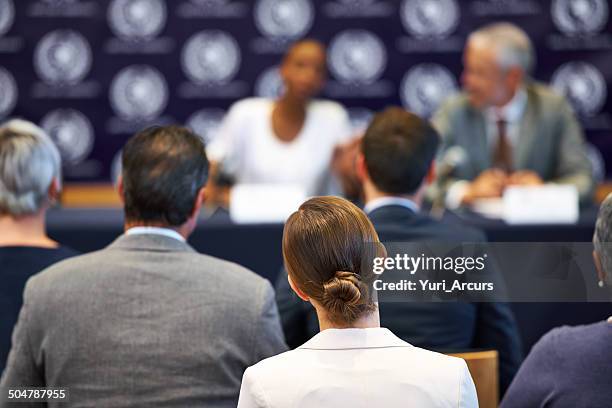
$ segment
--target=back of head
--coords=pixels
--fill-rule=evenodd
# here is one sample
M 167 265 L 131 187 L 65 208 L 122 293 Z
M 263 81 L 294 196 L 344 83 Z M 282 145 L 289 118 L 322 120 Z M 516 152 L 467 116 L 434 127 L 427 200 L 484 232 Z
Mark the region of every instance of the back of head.
M 594 246 L 599 256 L 601 263 L 602 271 L 604 275 L 604 282 L 610 291 L 612 292 L 612 193 L 605 198 L 600 207 L 595 227 L 593 239 Z
M 42 129 L 30 122 L 22 120 L 12 120 L 0 126 L 0 214 L 8 214 L 12 216 L 21 216 L 37 213 L 48 202 L 50 184 L 54 178 L 59 181 L 61 177 L 61 166 L 60 155 L 55 145 Z
M 512 23 L 504 22 L 500 22 L 487 25 L 471 33 L 468 39 L 469 42 L 481 42 L 484 47 L 496 49 L 497 55 L 497 60 L 501 68 L 506 69 L 513 67 L 520 67 L 526 74 L 530 74 L 535 64 L 535 57 L 534 50 L 528 35 L 520 28 Z
M 373 259 L 382 249 L 373 226 L 365 214 L 355 205 L 344 199 L 336 197 L 315 197 L 302 204 L 298 210 L 290 216 L 285 225 L 282 248 L 286 268 L 293 282 L 306 294 L 326 309 L 329 319 L 336 324 L 347 325 L 376 309 L 374 295 L 370 289 L 374 274 L 371 270 Z
M 425 120 L 414 114 L 397 107 L 391 107 L 375 115 L 365 133 L 362 144 L 362 149 L 368 174 L 377 189 L 385 193 L 399 195 L 412 194 L 416 192 L 421 185 L 431 166 L 439 144 L 439 136 L 435 129 Z
M 206 184 L 208 173 L 208 162 L 203 141 L 187 128 L 175 126 L 154 126 L 139 132 L 126 143 L 122 155 L 122 173 L 126 220 L 158 225 L 173 226 L 180 226 L 188 220 L 194 207 L 200 189 Z

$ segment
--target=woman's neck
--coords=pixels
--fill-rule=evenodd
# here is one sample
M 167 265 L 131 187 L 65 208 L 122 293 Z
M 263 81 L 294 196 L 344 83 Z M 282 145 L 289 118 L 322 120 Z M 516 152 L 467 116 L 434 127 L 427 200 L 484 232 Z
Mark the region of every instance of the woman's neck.
M 327 329 L 335 329 L 358 328 L 362 329 L 369 328 L 380 328 L 380 318 L 378 310 L 375 311 L 361 317 L 357 320 L 349 324 L 340 324 L 330 321 L 327 317 L 327 313 L 323 310 L 319 311 L 316 307 L 319 321 L 320 332 Z
M 282 141 L 287 142 L 293 141 L 299 134 L 305 122 L 306 116 L 306 105 L 301 101 L 284 94 L 280 99 L 277 100 L 273 109 L 271 121 L 274 134 Z
M 50 239 L 47 235 L 45 229 L 45 211 L 42 210 L 37 213 L 18 217 L 14 217 L 9 215 L 0 215 L 0 231 L 3 231 L 0 235 L 0 246 L 32 246 L 53 248 L 58 246 L 57 242 Z
M 306 114 L 306 107 L 307 103 L 302 100 L 285 93 L 277 99 L 276 103 L 275 110 L 283 116 L 290 120 L 303 120 Z

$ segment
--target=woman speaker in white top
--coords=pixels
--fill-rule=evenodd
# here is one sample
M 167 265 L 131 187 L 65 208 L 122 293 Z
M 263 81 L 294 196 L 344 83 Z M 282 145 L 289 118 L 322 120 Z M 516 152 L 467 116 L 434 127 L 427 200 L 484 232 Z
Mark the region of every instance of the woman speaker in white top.
M 314 98 L 324 86 L 326 74 L 326 53 L 323 44 L 313 40 L 301 40 L 291 46 L 284 57 L 279 69 L 283 87 L 282 95 L 275 99 L 260 97 L 248 98 L 237 102 L 231 107 L 207 149 L 207 153 L 212 163 L 213 179 L 217 180 L 219 172 L 237 184 L 282 184 L 300 187 L 309 196 L 336 192 L 330 182 L 332 160 L 340 154 L 351 136 L 350 122 L 346 110 L 336 102 Z
M 465 361 L 415 347 L 398 338 L 388 329 L 380 327 L 379 315 L 375 292 L 370 289 L 374 276 L 371 267 L 374 256 L 384 256 L 385 252 L 371 223 L 362 211 L 346 200 L 335 197 L 315 197 L 305 202 L 287 221 L 284 231 L 282 249 L 290 285 L 300 298 L 311 303 L 316 310 L 321 332 L 297 349 L 266 359 L 247 369 L 243 377 L 238 408 L 260 407 L 281 408 L 300 407 L 349 407 L 354 408 L 369 407 L 478 407 L 476 391 Z

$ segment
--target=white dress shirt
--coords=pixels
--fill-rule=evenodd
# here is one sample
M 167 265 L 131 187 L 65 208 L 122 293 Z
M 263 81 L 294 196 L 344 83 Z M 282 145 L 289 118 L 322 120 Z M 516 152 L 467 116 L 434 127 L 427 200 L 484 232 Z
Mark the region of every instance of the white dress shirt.
M 368 201 L 364 207 L 364 213 L 369 214 L 379 208 L 386 206 L 393 205 L 401 206 L 409 209 L 416 213 L 419 212 L 419 206 L 413 201 L 409 199 L 404 197 L 394 196 L 385 196 Z
M 185 238 L 176 231 L 168 228 L 159 227 L 143 226 L 139 226 L 137 227 L 133 227 L 128 229 L 125 233 L 127 235 L 133 235 L 150 234 L 161 235 L 169 237 L 178 240 L 182 242 L 186 242 Z
M 398 338 L 386 328 L 370 328 L 366 329 L 326 329 L 297 349 L 266 359 L 247 369 L 243 377 L 238 408 L 262 407 L 287 408 L 295 407 L 306 408 L 344 407 L 359 408 L 383 407 L 387 408 L 402 407 L 478 407 L 475 387 L 464 360 L 415 347 Z

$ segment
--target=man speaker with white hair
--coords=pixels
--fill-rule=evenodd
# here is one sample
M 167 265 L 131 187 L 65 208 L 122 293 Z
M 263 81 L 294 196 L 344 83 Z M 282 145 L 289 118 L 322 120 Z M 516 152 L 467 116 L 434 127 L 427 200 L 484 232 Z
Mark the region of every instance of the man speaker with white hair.
M 536 185 L 548 182 L 574 185 L 583 201 L 591 198 L 593 185 L 591 169 L 584 147 L 584 138 L 581 128 L 565 98 L 544 85 L 531 81 L 529 76 L 534 63 L 534 52 L 527 33 L 511 23 L 494 23 L 478 30 L 469 35 L 464 53 L 464 70 L 462 76 L 464 92 L 448 99 L 434 116 L 432 122 L 442 136 L 442 148 L 439 155 L 439 164 L 451 152 L 462 151 L 462 160 L 453 164 L 451 170 L 440 173 L 437 185 L 448 206 L 452 208 L 472 203 L 475 199 L 500 197 L 507 185 Z

